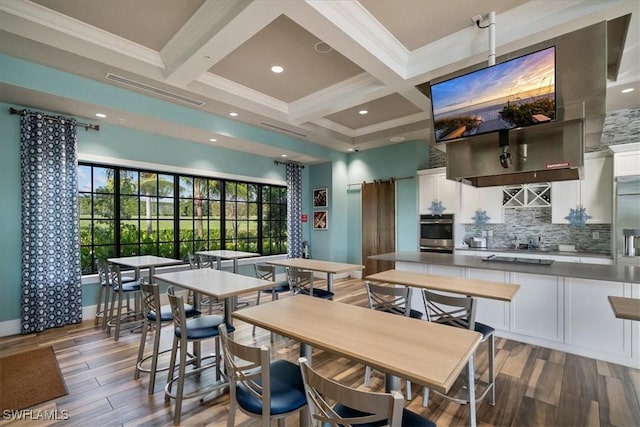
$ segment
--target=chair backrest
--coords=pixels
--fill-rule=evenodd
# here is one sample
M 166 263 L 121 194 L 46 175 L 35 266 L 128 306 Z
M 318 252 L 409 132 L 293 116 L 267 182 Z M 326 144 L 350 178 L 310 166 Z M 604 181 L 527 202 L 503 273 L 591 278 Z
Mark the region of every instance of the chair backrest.
M 153 312 L 158 314 L 161 305 L 160 300 L 160 294 L 158 285 L 156 284 L 147 283 L 141 280 L 140 287 L 142 296 L 142 300 L 145 309 L 145 313 Z M 160 315 L 156 315 L 156 319 L 160 319 Z
M 255 263 L 254 266 L 256 277 L 263 280 L 271 281 L 275 281 L 275 266 L 270 264 L 262 263 Z
M 323 425 L 325 424 L 347 426 L 366 424 L 370 425 L 376 422 L 387 420 L 387 425 L 391 427 L 400 427 L 402 422 L 404 402 L 402 395 L 396 391 L 389 393 L 380 393 L 354 389 L 343 385 L 319 374 L 310 367 L 306 358 L 300 357 L 299 364 L 301 369 L 309 411 L 311 425 Z M 340 404 L 340 410 L 335 406 Z M 343 410 L 347 408 L 352 410 Z
M 410 315 L 410 308 L 411 288 L 407 286 L 395 286 L 391 284 L 378 284 L 365 282 L 369 304 L 369 308 L 380 311 L 408 316 Z
M 118 292 L 123 292 L 122 283 L 122 279 L 120 267 L 121 266 L 114 264 L 108 266 L 108 278 L 109 282 L 114 288 L 118 290 Z
M 197 254 L 197 257 L 199 268 L 216 268 L 216 262 L 213 257 L 206 256 Z
M 434 322 L 453 326 L 473 330 L 475 326 L 475 307 L 474 298 L 466 296 L 463 297 L 444 295 L 436 293 L 423 289 L 422 293 L 426 311 L 427 320 Z
M 294 268 L 287 268 L 287 277 L 292 294 L 306 293 L 311 294 L 313 287 L 313 271 L 307 271 Z
M 96 260 L 96 264 L 99 282 L 100 286 L 109 286 L 111 283 L 109 279 L 109 264 L 107 260 L 103 258 Z
M 167 295 L 171 309 L 173 318 L 174 328 L 179 328 L 185 332 L 181 334 L 182 337 L 186 337 L 186 316 L 184 306 L 184 299 L 180 296 L 176 296 L 172 288 L 171 293 L 167 292 Z
M 269 419 L 270 415 L 271 390 L 270 387 L 270 352 L 269 348 L 265 346 L 257 347 L 242 345 L 230 338 L 227 332 L 226 326 L 224 323 L 218 326 L 223 351 L 225 366 L 225 371 L 229 379 L 230 387 L 230 399 L 236 400 L 236 390 L 238 386 L 241 386 L 255 398 L 262 401 L 262 410 L 263 418 Z
M 194 254 L 190 252 L 188 254 L 188 260 L 190 268 L 191 269 L 198 269 L 200 268 L 199 263 L 199 261 L 195 254 Z

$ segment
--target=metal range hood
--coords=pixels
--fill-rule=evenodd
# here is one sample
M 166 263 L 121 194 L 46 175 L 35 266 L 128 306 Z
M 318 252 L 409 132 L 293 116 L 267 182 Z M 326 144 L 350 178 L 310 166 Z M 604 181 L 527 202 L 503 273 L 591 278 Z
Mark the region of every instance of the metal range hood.
M 607 22 L 602 22 L 500 57 L 496 62 L 500 62 L 552 46 L 556 47 L 556 103 L 557 113 L 556 122 L 469 137 L 445 143 L 447 178 L 479 187 L 582 179 L 585 147 L 599 146 L 606 110 L 607 52 Z M 505 168 L 501 163 L 500 156 L 503 152 L 503 146 L 507 144 L 512 163 Z M 437 80 L 445 80 L 485 66 L 478 65 Z

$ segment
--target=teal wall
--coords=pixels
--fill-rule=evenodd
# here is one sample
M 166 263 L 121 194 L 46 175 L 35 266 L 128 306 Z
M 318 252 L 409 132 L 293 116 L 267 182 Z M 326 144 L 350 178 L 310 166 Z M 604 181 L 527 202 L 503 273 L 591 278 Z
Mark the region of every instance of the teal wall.
M 98 106 L 103 106 L 161 119 L 166 122 L 219 132 L 285 149 L 289 149 L 326 159 L 325 163 L 306 166 L 303 171 L 303 211 L 310 220 L 302 226 L 303 239 L 309 240 L 313 258 L 361 263 L 360 234 L 360 193 L 357 186 L 347 187 L 352 183 L 392 177 L 415 177 L 417 169 L 427 168 L 428 156 L 426 145 L 416 140 L 387 147 L 348 154 L 224 118 L 187 108 L 0 54 L 0 82 L 74 99 Z M 229 174 L 258 179 L 285 180 L 285 166 L 274 166 L 273 159 L 127 128 L 102 124 L 99 132 L 78 129 L 78 145 L 80 156 L 96 156 L 206 171 L 212 175 Z M 0 274 L 3 297 L 0 301 L 0 322 L 19 319 L 21 314 L 21 213 L 19 135 L 19 118 L 8 114 L 8 108 L 22 106 L 0 103 L 0 266 Z M 416 224 L 417 212 L 417 179 L 398 181 L 397 191 L 398 235 L 398 250 L 414 250 L 417 246 Z M 329 229 L 325 231 L 312 231 L 312 207 L 311 196 L 313 188 L 329 188 Z M 89 285 L 83 287 L 84 306 L 95 304 L 96 287 Z M 252 274 L 251 269 L 242 269 L 243 274 Z

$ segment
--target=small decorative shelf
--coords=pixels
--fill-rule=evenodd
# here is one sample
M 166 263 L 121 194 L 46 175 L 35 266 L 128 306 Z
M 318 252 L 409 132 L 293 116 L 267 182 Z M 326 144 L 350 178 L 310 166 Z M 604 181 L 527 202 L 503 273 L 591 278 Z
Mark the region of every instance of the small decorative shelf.
M 547 207 L 551 206 L 551 184 L 547 182 L 548 183 L 523 184 L 519 185 L 505 186 L 503 189 L 503 207 Z

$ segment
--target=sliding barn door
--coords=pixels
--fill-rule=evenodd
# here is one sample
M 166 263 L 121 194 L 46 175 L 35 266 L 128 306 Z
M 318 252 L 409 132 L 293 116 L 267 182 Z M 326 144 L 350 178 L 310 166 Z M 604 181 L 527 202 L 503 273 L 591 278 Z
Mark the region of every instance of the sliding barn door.
M 388 182 L 362 184 L 361 194 L 362 218 L 362 263 L 365 267 L 365 275 L 372 274 L 394 268 L 395 263 L 368 259 L 369 255 L 383 254 L 395 251 L 395 182 Z

